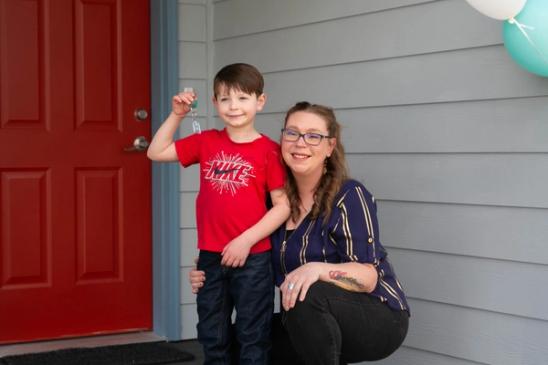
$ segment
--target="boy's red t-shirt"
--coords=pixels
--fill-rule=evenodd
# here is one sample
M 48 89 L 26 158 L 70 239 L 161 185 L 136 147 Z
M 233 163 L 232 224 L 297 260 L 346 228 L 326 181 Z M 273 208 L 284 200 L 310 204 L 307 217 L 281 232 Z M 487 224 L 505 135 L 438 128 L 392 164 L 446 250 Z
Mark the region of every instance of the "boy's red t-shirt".
M 196 201 L 196 215 L 198 235 L 198 249 L 221 253 L 225 245 L 259 221 L 267 213 L 266 200 L 268 192 L 284 187 L 285 171 L 281 161 L 279 145 L 264 135 L 250 143 L 235 143 L 229 137 L 225 129 L 221 130 L 210 130 L 175 141 L 176 151 L 181 164 L 185 167 L 196 163 L 200 163 L 200 189 Z M 258 253 L 266 251 L 272 247 L 268 236 L 251 247 L 250 253 Z

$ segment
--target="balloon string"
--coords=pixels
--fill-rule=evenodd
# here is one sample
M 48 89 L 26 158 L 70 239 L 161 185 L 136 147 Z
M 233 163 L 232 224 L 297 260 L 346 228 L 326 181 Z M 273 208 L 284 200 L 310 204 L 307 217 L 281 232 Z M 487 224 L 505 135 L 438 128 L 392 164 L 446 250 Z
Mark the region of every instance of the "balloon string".
M 507 21 L 511 24 L 515 24 L 530 44 L 540 56 L 545 63 L 548 64 L 548 59 L 543 53 L 535 44 L 531 39 L 528 34 L 525 28 L 532 30 L 534 30 L 534 27 L 529 26 L 519 23 L 515 18 L 511 18 Z

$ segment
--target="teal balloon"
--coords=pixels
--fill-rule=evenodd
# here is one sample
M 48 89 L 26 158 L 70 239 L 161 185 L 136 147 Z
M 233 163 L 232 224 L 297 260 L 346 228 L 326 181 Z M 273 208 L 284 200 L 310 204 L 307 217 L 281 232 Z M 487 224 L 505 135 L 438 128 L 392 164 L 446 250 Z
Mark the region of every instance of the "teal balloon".
M 504 45 L 514 61 L 523 68 L 530 72 L 541 76 L 548 77 L 548 0 L 528 0 L 522 10 L 514 19 L 525 27 L 522 29 L 526 32 L 530 40 L 520 31 L 517 24 L 513 24 L 508 21 L 504 21 L 503 30 Z

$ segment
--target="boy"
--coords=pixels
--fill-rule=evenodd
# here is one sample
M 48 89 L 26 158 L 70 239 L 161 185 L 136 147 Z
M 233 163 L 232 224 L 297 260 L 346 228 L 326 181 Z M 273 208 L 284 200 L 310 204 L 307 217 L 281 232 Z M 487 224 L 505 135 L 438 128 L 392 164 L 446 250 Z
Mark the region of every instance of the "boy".
M 156 161 L 179 161 L 185 167 L 195 163 L 200 163 L 200 189 L 196 202 L 199 256 L 198 269 L 204 271 L 207 279 L 197 295 L 199 321 L 197 326 L 198 338 L 204 349 L 205 364 L 230 364 L 231 316 L 234 307 L 237 314 L 235 324 L 236 337 L 240 345 L 240 364 L 267 364 L 270 345 L 270 325 L 273 308 L 273 283 L 269 235 L 289 218 L 289 204 L 283 189 L 285 175 L 279 152 L 279 146 L 267 137 L 258 133 L 254 127 L 256 113 L 262 109 L 266 101 L 266 96 L 263 92 L 264 81 L 259 71 L 251 65 L 239 63 L 226 66 L 215 75 L 213 102 L 225 126 L 224 130 L 210 130 L 181 139 L 174 142 L 173 138 L 183 117 L 187 114 L 196 96 L 191 92 L 181 93 L 173 97 L 171 113 L 154 136 L 147 153 L 149 158 Z M 267 211 L 266 202 L 266 193 L 270 193 L 273 207 Z

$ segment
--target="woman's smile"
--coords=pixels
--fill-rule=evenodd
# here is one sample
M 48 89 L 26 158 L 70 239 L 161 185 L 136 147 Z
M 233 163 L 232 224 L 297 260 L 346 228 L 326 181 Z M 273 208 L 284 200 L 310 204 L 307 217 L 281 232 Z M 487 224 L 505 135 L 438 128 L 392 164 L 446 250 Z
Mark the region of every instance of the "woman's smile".
M 291 156 L 296 159 L 300 160 L 304 160 L 310 157 L 311 156 L 303 154 L 297 153 L 292 153 Z

